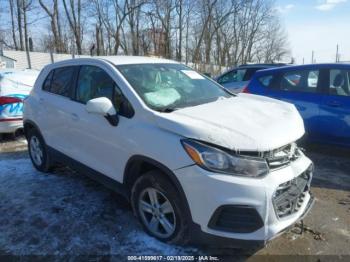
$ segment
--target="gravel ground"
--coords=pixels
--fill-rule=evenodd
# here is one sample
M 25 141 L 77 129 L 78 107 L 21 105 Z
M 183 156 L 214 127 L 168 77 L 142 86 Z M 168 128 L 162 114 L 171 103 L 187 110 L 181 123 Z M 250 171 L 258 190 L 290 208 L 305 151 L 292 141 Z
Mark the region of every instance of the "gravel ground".
M 34 170 L 28 157 L 25 140 L 8 138 L 0 143 L 0 255 L 67 255 L 71 256 L 84 255 L 117 255 L 117 261 L 126 260 L 126 255 L 219 255 L 228 258 L 233 256 L 238 259 L 260 260 L 268 255 L 313 255 L 311 261 L 330 259 L 350 259 L 350 156 L 348 152 L 331 149 L 310 148 L 306 154 L 315 162 L 316 169 L 312 187 L 316 200 L 314 207 L 304 221 L 304 234 L 299 234 L 301 223 L 269 243 L 263 250 L 246 250 L 194 247 L 178 247 L 164 244 L 146 235 L 132 214 L 130 208 L 120 196 L 82 175 L 68 168 L 62 167 L 49 174 L 43 174 Z

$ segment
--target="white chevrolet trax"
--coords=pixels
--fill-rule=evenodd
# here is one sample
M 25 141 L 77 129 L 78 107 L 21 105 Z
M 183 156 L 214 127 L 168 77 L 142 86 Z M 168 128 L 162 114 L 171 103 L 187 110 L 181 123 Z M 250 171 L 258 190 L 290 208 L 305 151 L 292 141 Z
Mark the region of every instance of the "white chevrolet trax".
M 131 203 L 134 212 L 147 233 L 165 242 L 180 244 L 189 242 L 220 243 L 242 246 L 246 244 L 263 245 L 302 218 L 312 206 L 313 198 L 309 192 L 313 169 L 313 164 L 296 145 L 296 141 L 304 135 L 303 121 L 293 105 L 272 99 L 248 94 L 233 95 L 218 84 L 184 65 L 173 61 L 154 58 L 113 56 L 69 60 L 47 65 L 41 72 L 31 93 L 24 103 L 24 128 L 33 165 L 40 171 L 47 172 L 57 163 L 66 164 L 123 194 Z

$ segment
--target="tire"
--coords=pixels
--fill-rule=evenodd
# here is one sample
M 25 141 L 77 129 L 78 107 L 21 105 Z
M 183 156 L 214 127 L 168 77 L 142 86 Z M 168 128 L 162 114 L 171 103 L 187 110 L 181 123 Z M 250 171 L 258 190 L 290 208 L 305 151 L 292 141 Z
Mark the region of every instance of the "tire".
M 43 172 L 45 173 L 50 171 L 52 167 L 52 166 L 49 154 L 48 155 L 47 147 L 40 133 L 35 129 L 30 129 L 27 136 L 28 146 L 28 151 L 33 165 L 38 171 Z
M 153 170 L 146 173 L 136 180 L 132 188 L 131 197 L 131 202 L 133 210 L 143 227 L 147 233 L 163 242 L 171 244 L 178 244 L 182 245 L 189 242 L 189 226 L 190 219 L 186 207 L 182 202 L 177 191 L 173 185 L 160 171 Z M 154 196 L 154 192 L 156 193 L 158 202 L 159 203 L 158 207 L 151 209 L 152 203 L 150 195 Z M 150 225 L 157 223 L 156 227 Z M 161 232 L 155 232 L 154 228 Z M 172 224 L 172 228 L 168 226 Z M 146 203 L 150 205 L 145 205 Z

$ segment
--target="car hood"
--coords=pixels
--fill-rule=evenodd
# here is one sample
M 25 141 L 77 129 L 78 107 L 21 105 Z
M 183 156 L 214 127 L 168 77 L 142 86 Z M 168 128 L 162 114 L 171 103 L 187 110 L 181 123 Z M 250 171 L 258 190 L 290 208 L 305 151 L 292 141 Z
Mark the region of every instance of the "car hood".
M 159 127 L 170 132 L 189 138 L 197 139 L 203 141 L 214 144 L 237 151 L 267 151 L 278 148 L 295 141 L 305 133 L 303 121 L 296 108 L 292 104 L 265 97 L 248 94 L 240 94 L 229 99 L 223 98 L 213 102 L 177 110 L 170 113 L 159 113 L 156 122 Z

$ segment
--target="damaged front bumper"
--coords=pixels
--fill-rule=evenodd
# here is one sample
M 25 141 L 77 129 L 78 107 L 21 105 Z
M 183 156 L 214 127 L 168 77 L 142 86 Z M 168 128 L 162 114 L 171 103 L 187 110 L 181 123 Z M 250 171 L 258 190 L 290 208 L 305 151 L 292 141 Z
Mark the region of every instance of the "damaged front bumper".
M 306 215 L 309 211 L 314 203 L 314 199 L 309 191 L 312 176 L 313 164 L 303 153 L 299 158 L 287 166 L 273 171 L 263 178 L 257 179 L 217 174 L 206 171 L 197 166 L 191 166 L 180 169 L 175 172 L 184 190 L 189 203 L 195 232 L 197 236 L 195 241 L 200 243 L 209 241 L 213 238 L 213 244 L 225 242 L 237 246 L 263 246 L 269 241 L 279 235 L 292 226 Z M 277 189 L 282 185 L 287 186 L 289 182 L 291 184 L 290 195 L 294 197 L 290 203 L 296 208 L 284 216 L 278 215 L 275 198 Z M 295 201 L 299 199 L 296 191 L 305 181 L 297 181 L 295 180 L 307 172 L 308 174 L 301 202 Z M 281 206 L 288 207 L 288 204 L 282 205 L 280 202 Z M 296 181 L 295 186 L 292 181 Z

